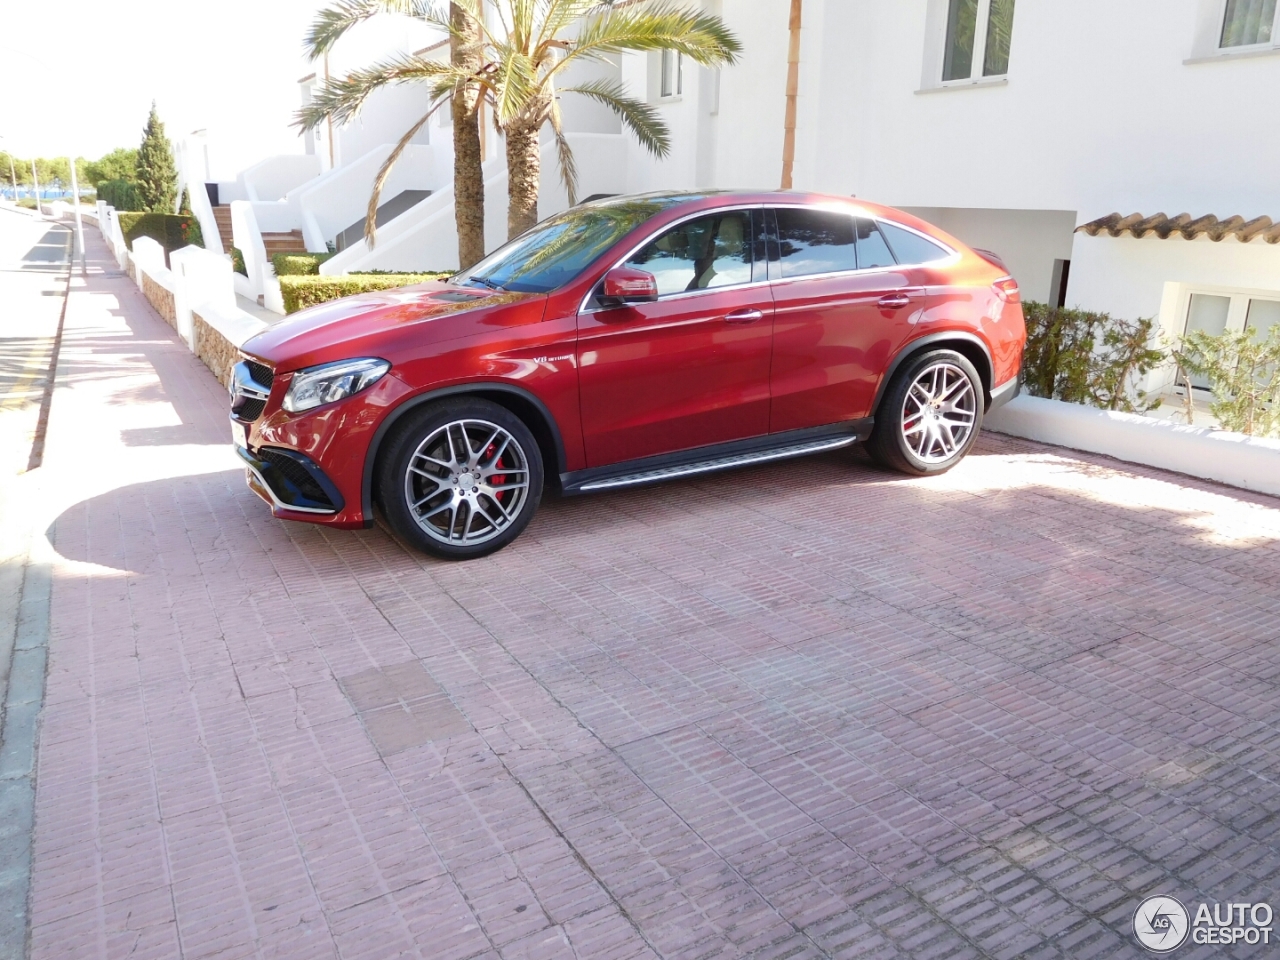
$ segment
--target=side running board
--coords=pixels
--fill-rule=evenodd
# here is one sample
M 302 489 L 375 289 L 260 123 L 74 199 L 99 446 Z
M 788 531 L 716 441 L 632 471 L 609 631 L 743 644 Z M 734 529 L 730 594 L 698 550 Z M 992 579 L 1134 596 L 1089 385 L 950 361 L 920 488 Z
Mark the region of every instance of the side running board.
M 584 493 L 659 482 L 677 478 L 812 454 L 836 449 L 852 445 L 859 439 L 856 435 L 843 435 L 747 453 L 735 454 L 693 463 L 657 468 L 626 475 L 591 481 L 572 488 L 572 492 Z

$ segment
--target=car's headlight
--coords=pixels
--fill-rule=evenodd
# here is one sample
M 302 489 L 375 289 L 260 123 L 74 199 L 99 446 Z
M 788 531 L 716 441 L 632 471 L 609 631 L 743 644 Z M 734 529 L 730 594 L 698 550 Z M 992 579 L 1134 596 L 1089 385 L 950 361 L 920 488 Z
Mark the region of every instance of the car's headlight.
M 340 400 L 355 394 L 376 383 L 390 368 L 390 362 L 375 358 L 365 358 L 327 364 L 303 369 L 294 373 L 283 401 L 283 407 L 287 412 L 295 413 Z

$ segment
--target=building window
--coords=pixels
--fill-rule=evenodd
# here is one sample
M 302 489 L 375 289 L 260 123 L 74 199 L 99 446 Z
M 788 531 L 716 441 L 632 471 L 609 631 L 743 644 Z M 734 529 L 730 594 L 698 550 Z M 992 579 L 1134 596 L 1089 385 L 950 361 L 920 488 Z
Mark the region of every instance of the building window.
M 683 74 L 682 55 L 672 50 L 664 49 L 661 53 L 661 69 L 660 96 L 664 98 L 679 96 L 683 94 Z
M 1273 326 L 1280 324 L 1280 293 L 1269 296 L 1254 296 L 1243 293 L 1219 292 L 1190 292 L 1184 326 L 1184 333 L 1201 332 L 1216 337 L 1226 332 L 1240 332 L 1247 329 L 1251 331 L 1253 340 L 1260 342 L 1268 337 Z M 1192 376 L 1193 387 L 1208 390 L 1209 380 L 1201 376 Z
M 963 81 L 1006 75 L 1008 70 L 1015 0 L 949 0 L 942 77 L 943 81 Z M 1275 0 L 1265 0 L 1274 5 Z
M 1220 48 L 1261 45 L 1271 43 L 1276 19 L 1276 0 L 1227 0 L 1220 41 Z

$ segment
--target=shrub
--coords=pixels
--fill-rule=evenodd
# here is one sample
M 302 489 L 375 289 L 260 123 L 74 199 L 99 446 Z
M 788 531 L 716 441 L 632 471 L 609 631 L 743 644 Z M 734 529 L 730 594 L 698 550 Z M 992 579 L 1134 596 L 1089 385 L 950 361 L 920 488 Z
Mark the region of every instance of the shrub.
M 137 191 L 142 204 L 142 208 L 154 212 L 165 213 L 173 209 L 177 194 L 177 173 L 170 142 L 165 134 L 164 123 L 159 119 L 154 100 L 136 157 L 136 176 Z
M 1224 429 L 1249 435 L 1266 436 L 1280 434 L 1280 325 L 1271 326 L 1268 337 L 1260 338 L 1254 328 L 1212 336 L 1202 331 L 1194 331 L 1184 336 L 1174 353 L 1181 375 L 1199 375 L 1208 378 L 1213 397 L 1209 408 Z
M 318 275 L 320 264 L 334 255 L 333 253 L 282 253 L 273 255 L 272 260 L 277 277 L 290 276 Z
M 233 246 L 230 251 L 232 261 L 233 271 L 247 277 L 247 269 L 242 252 L 239 248 Z
M 127 245 L 131 250 L 133 241 L 140 236 L 147 236 L 159 242 L 168 253 L 188 245 L 204 246 L 198 222 L 192 215 L 133 212 L 120 212 L 117 217 Z
M 1134 381 L 1149 372 L 1165 359 L 1165 354 L 1154 346 L 1155 324 L 1154 319 L 1119 320 L 1105 313 L 1054 307 L 1028 300 L 1023 304 L 1028 334 L 1023 363 L 1025 386 L 1032 395 L 1097 406 L 1107 409 L 1143 412 L 1157 405 L 1158 400 L 1152 400 L 1134 386 Z
M 131 181 L 123 179 L 116 179 L 99 182 L 96 189 L 98 198 L 121 212 L 143 210 L 142 205 L 135 186 Z
M 395 288 L 447 277 L 450 273 L 432 273 L 410 274 L 402 274 L 315 276 L 285 275 L 280 278 L 281 291 L 286 313 L 290 314 L 314 305 L 358 294 Z

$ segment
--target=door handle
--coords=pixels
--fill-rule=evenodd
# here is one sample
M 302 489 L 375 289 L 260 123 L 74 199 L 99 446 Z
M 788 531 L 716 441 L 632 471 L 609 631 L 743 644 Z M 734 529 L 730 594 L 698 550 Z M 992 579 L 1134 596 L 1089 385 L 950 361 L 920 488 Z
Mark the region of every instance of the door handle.
M 902 293 L 893 293 L 881 297 L 878 301 L 878 306 L 887 309 L 896 309 L 907 306 L 910 302 L 911 298 L 906 294 Z
M 750 323 L 762 319 L 764 315 L 762 311 L 755 309 L 743 309 L 727 314 L 723 319 L 729 323 Z

